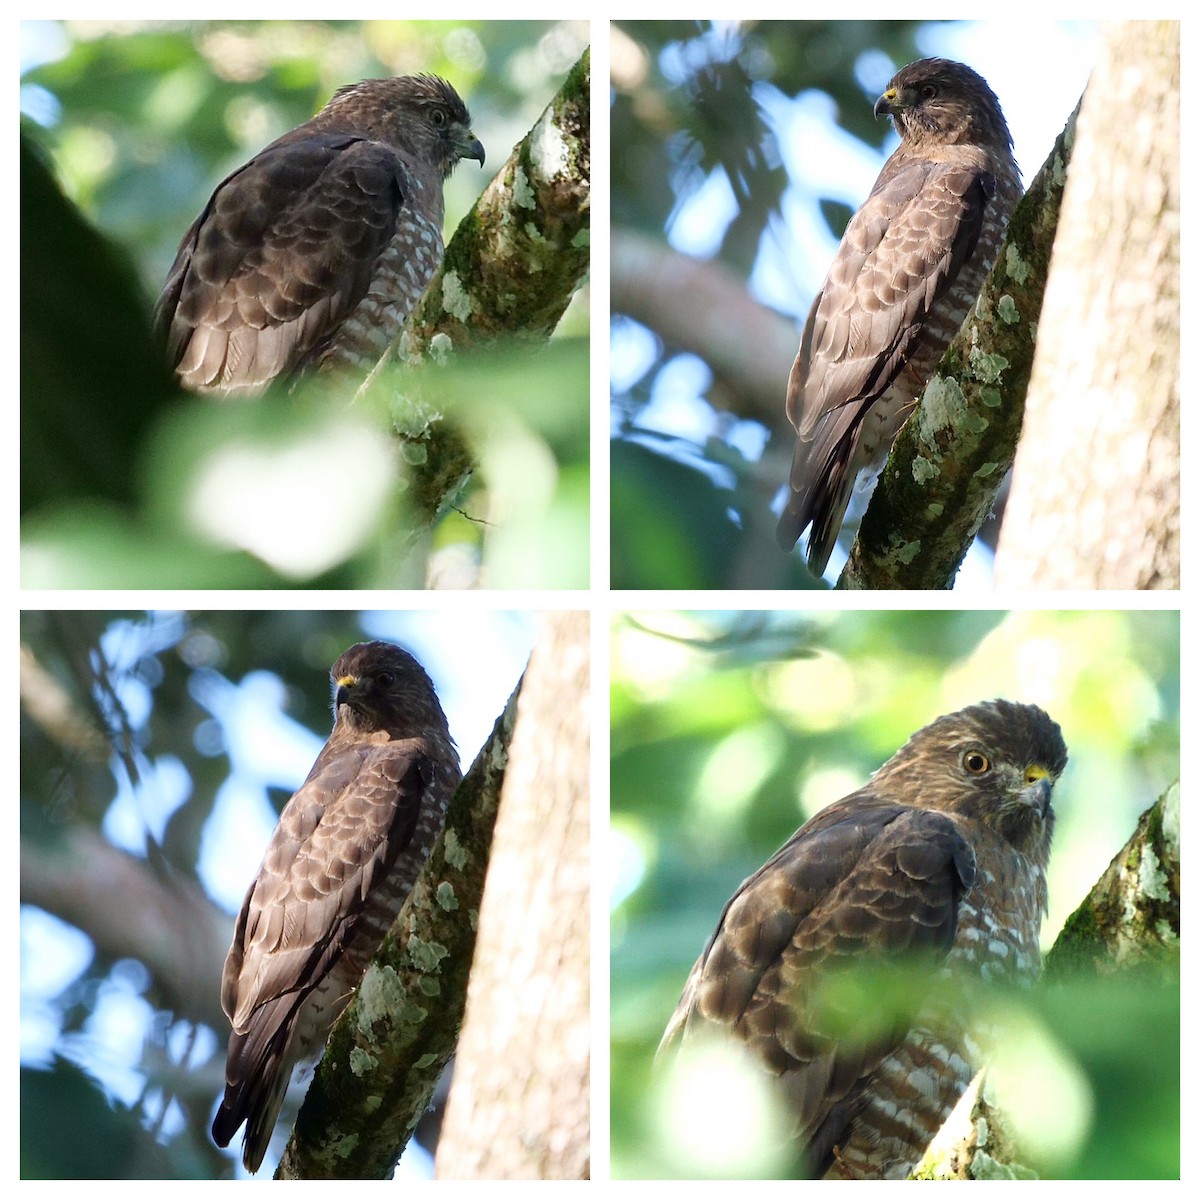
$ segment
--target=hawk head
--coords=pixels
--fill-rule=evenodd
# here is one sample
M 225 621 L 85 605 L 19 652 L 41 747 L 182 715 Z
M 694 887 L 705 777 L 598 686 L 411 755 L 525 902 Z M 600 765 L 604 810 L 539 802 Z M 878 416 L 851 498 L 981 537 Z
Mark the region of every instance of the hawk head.
M 366 80 L 339 88 L 322 113 L 334 119 L 341 117 L 352 123 L 356 130 L 364 131 L 404 152 L 415 161 L 432 163 L 442 178 L 447 177 L 462 158 L 474 159 L 484 166 L 485 150 L 470 128 L 470 114 L 456 91 L 445 79 L 432 75 L 422 75 Z
M 980 145 L 1012 151 L 1012 140 L 997 97 L 978 73 L 961 63 L 938 58 L 926 58 L 907 65 L 896 74 L 874 105 L 875 117 L 889 116 L 905 145 L 952 144 Z
M 1067 763 L 1067 749 L 1059 726 L 1041 708 L 997 699 L 944 716 L 917 732 L 874 777 L 873 784 L 911 774 L 920 779 L 920 806 L 958 813 L 989 825 L 1032 861 L 1044 866 L 1049 853 L 1053 825 L 1052 788 Z
M 435 730 L 449 737 L 447 723 L 430 678 L 416 658 L 399 647 L 387 642 L 375 641 L 354 645 L 341 655 L 331 669 L 335 730 L 361 737 L 363 733 L 386 731 L 394 736 L 413 736 Z

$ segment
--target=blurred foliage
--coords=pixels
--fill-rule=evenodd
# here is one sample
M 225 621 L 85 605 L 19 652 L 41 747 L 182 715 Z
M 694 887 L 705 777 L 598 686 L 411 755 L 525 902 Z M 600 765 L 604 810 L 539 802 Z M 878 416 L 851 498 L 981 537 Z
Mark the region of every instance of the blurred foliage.
M 874 119 L 867 93 L 855 79 L 862 55 L 883 54 L 897 67 L 920 56 L 915 37 L 920 21 L 751 21 L 739 22 L 619 21 L 613 71 L 612 142 L 622 150 L 613 159 L 613 224 L 661 236 L 671 214 L 718 167 L 729 177 L 738 201 L 738 213 L 721 243 L 719 257 L 745 277 L 751 271 L 767 221 L 775 214 L 787 178 L 751 86 L 766 80 L 790 96 L 810 87 L 827 93 L 837 104 L 837 121 L 853 135 L 881 149 L 890 127 Z M 851 212 L 843 210 L 832 228 L 839 238 Z
M 25 1179 L 103 1179 L 128 1178 L 156 1179 L 201 1177 L 197 1172 L 173 1166 L 170 1154 L 157 1144 L 121 1104 L 110 1106 L 81 1069 L 60 1058 L 47 1071 L 20 1070 L 20 1103 L 22 1113 L 34 1118 L 23 1121 L 20 1148 L 20 1178 Z
M 1180 1177 L 1180 1081 L 1181 1021 L 1179 978 L 1165 980 L 1154 971 L 1136 970 L 1109 976 L 1081 976 L 1036 994 L 1035 1007 L 1068 1067 L 1057 1076 L 1030 1063 L 1031 1084 L 1024 1089 L 1027 1097 L 1042 1089 L 1042 1104 L 1029 1106 L 1025 1116 L 1042 1123 L 1041 1137 L 1036 1143 L 1028 1130 L 1024 1141 L 1032 1145 L 1031 1164 L 1045 1176 L 1097 1179 L 1171 1179 Z M 1054 1135 L 1061 1110 L 1055 1111 L 1055 1101 L 1061 1094 L 1061 1077 L 1075 1067 L 1083 1077 L 1082 1137 L 1065 1162 Z M 1006 1076 L 1023 1068 L 1006 1063 Z
M 144 296 L 128 261 L 96 232 L 62 196 L 42 155 L 23 135 L 21 142 L 21 460 L 21 504 L 23 512 L 58 499 L 74 501 L 90 496 L 124 504 L 134 500 L 133 478 L 129 468 L 142 429 L 176 389 L 149 331 Z M 103 322 L 63 319 L 74 310 L 84 317 L 83 306 L 68 301 L 84 298 L 106 317 Z M 71 284 L 72 297 L 65 296 L 64 282 Z
M 612 54 L 612 160 L 612 218 L 614 231 L 626 229 L 665 239 L 685 205 L 711 184 L 728 182 L 736 209 L 713 249 L 714 260 L 748 279 L 773 223 L 781 221 L 780 199 L 789 181 L 756 87 L 766 83 L 790 97 L 810 88 L 826 93 L 835 104 L 835 119 L 847 132 L 880 150 L 890 127 L 873 119 L 870 93 L 861 80 L 863 69 L 885 81 L 895 67 L 919 57 L 916 21 L 767 21 L 732 22 L 616 21 Z M 667 391 L 672 367 L 696 351 L 673 346 L 651 331 L 653 347 L 636 379 L 613 392 L 613 509 L 626 517 L 612 526 L 613 585 L 634 588 L 744 587 L 745 555 L 761 558 L 752 587 L 814 587 L 801 562 L 784 559 L 746 514 L 766 509 L 768 502 L 757 454 L 745 452 L 747 433 L 721 414 L 719 378 L 698 389 L 698 401 L 711 428 L 707 436 L 695 434 L 696 419 L 678 424 L 682 436 L 665 438 L 662 413 L 644 423 L 647 410 Z M 837 238 L 853 211 L 838 197 L 818 194 L 820 185 L 806 182 Z M 785 378 L 780 378 L 778 427 L 767 432 L 757 425 L 750 442 L 787 432 L 782 407 Z M 707 519 L 696 520 L 697 503 L 710 512 Z
M 21 837 L 51 847 L 75 826 L 106 832 L 120 784 L 138 789 L 145 816 L 147 869 L 198 885 L 205 828 L 233 765 L 205 700 L 220 677 L 236 684 L 251 668 L 275 672 L 286 692 L 289 713 L 323 739 L 329 722 L 328 691 L 313 687 L 339 652 L 364 637 L 356 613 L 270 613 L 148 614 L 111 612 L 22 614 L 21 638 L 79 715 L 100 730 L 110 731 L 116 758 L 107 766 L 65 751 L 59 738 L 21 712 Z M 207 1139 L 207 1122 L 216 1097 L 218 1064 L 188 1075 L 176 1056 L 190 1024 L 171 1012 L 164 990 L 152 974 L 127 959 L 115 961 L 94 949 L 79 973 L 60 980 L 61 991 L 33 999 L 23 1017 L 33 1025 L 53 1028 L 52 1052 L 43 1063 L 22 1062 L 22 1175 L 43 1178 L 201 1177 L 232 1173 L 232 1162 Z M 135 1063 L 122 1063 L 132 1031 L 98 1024 L 106 991 L 117 987 L 152 1015 L 149 1028 L 134 1037 Z M 188 780 L 183 804 L 160 814 L 156 772 L 165 765 L 179 765 Z M 23 945 L 23 967 L 37 979 L 54 978 L 62 951 L 31 940 Z M 289 794 L 268 776 L 257 781 L 279 807 Z M 155 1133 L 163 1117 L 163 1087 L 179 1106 L 163 1131 Z M 77 1112 L 68 1147 L 61 1146 L 63 1113 Z M 144 1072 L 140 1095 L 129 1096 L 130 1067 Z M 210 1054 L 220 1053 L 224 1030 L 212 1038 Z
M 985 1096 L 1017 1143 L 1020 1166 L 1044 1178 L 1131 1179 L 1177 1179 L 1180 1168 L 1180 978 L 1135 971 L 1105 977 L 1083 976 L 1035 991 L 992 988 L 986 996 L 966 994 L 954 1000 L 954 1012 L 973 1011 L 990 1031 L 993 1056 L 984 1087 Z M 802 1168 L 787 1153 L 788 1118 L 764 1074 L 740 1048 L 701 1034 L 659 1060 L 647 1081 L 642 1108 L 650 1123 L 637 1156 L 614 1168 L 615 1172 L 645 1177 L 718 1178 L 787 1178 Z M 836 1017 L 861 1038 L 895 1014 L 902 1018 L 927 991 L 927 977 L 893 970 L 843 976 Z M 991 1130 L 986 1150 L 996 1151 L 996 1138 Z
M 298 462 L 311 507 L 335 491 L 359 507 L 301 569 L 289 562 L 288 541 L 321 542 L 292 495 L 234 499 L 277 530 L 283 554 L 213 534 L 187 484 L 246 459 L 245 426 L 253 424 L 258 452 L 276 446 L 275 465 L 300 443 L 318 450 L 330 435 L 316 426 L 322 404 L 328 419 L 371 438 L 363 417 L 323 398 L 311 406 L 289 394 L 263 401 L 258 417 L 180 393 L 162 370 L 148 327 L 151 305 L 183 233 L 217 183 L 269 141 L 311 116 L 339 85 L 369 76 L 431 70 L 449 77 L 469 101 L 475 130 L 497 166 L 536 120 L 587 42 L 584 22 L 75 22 L 31 22 L 22 27 L 27 54 L 45 60 L 22 74 L 22 121 L 22 442 L 23 584 L 33 587 L 363 587 L 495 584 L 495 574 L 511 582 L 513 558 L 526 564 L 515 580 L 522 587 L 586 587 L 587 501 L 587 290 L 577 294 L 544 356 L 526 354 L 527 377 L 501 352 L 492 369 L 489 402 L 517 400 L 509 415 L 516 461 L 477 471 L 456 502 L 489 522 L 444 521 L 416 548 L 395 536 L 408 520 L 402 494 L 347 496 L 362 464 L 305 454 Z M 447 184 L 447 238 L 493 173 L 458 170 Z M 474 440 L 480 424 L 461 431 L 477 460 L 489 456 Z M 534 491 L 509 485 L 530 475 L 539 481 Z M 553 375 L 553 405 L 538 397 Z
M 20 638 L 45 676 L 33 685 L 22 662 L 20 835 L 23 847 L 37 847 L 40 862 L 53 864 L 55 847 L 81 829 L 123 846 L 145 873 L 171 888 L 184 912 L 221 923 L 222 911 L 196 912 L 215 869 L 258 856 L 262 825 L 247 829 L 240 845 L 231 844 L 233 817 L 250 822 L 258 796 L 279 810 L 301 779 L 291 775 L 283 716 L 311 730 L 314 754 L 331 727 L 328 667 L 345 648 L 366 638 L 363 615 L 353 611 L 87 612 L 23 612 Z M 38 911 L 37 935 L 22 933 L 21 1171 L 26 1178 L 208 1178 L 235 1174 L 235 1151 L 219 1152 L 207 1134 L 221 1082 L 227 1027 L 208 1029 L 203 1014 L 218 1016 L 219 958 L 196 969 L 198 993 L 173 1007 L 172 986 L 136 957 L 112 958 L 82 920 L 76 928 Z M 393 621 L 434 677 L 454 729 L 456 694 L 499 691 L 496 716 L 516 679 L 447 680 L 439 668 L 435 641 L 466 637 L 459 618 L 411 613 Z M 88 724 L 105 734 L 99 760 L 65 747 L 62 732 Z M 118 911 L 127 898 L 113 893 L 104 906 Z M 464 756 L 474 754 L 459 725 L 456 731 Z M 64 952 L 64 940 L 82 948 L 75 958 Z M 495 614 L 496 630 L 510 628 L 503 614 Z M 50 888 L 70 892 L 69 879 Z M 40 705 L 27 701 L 32 686 Z
M 755 516 L 741 507 L 759 499 L 754 491 L 725 485 L 726 472 L 700 471 L 673 456 L 672 448 L 680 448 L 680 440 L 648 438 L 643 441 L 616 439 L 610 445 L 611 586 L 616 589 L 661 588 L 685 589 L 762 588 L 762 545 L 746 540 L 744 531 Z M 778 554 L 768 564 L 779 569 L 770 586 L 813 589 L 820 585 L 804 567 L 801 557 Z M 737 453 L 722 445 L 712 447 L 714 454 L 738 476 Z
M 1071 760 L 1055 792 L 1056 836 L 1049 872 L 1050 914 L 1042 933 L 1046 947 L 1136 826 L 1137 819 L 1179 775 L 1179 616 L 1172 612 L 1001 612 L 967 611 L 676 613 L 657 611 L 618 616 L 612 631 L 611 742 L 612 905 L 611 918 L 611 1016 L 612 1160 L 614 1177 L 649 1177 L 686 1173 L 665 1147 L 671 1115 L 663 1110 L 664 1085 L 651 1074 L 652 1057 L 693 962 L 702 950 L 729 895 L 814 812 L 859 787 L 912 733 L 942 713 L 998 696 L 1040 704 L 1062 725 Z M 1178 1105 L 1177 996 L 1146 1000 L 1147 1018 L 1129 1019 L 1137 986 L 1098 1007 L 1097 1025 L 1074 1029 L 1055 999 L 1038 1000 L 1038 1010 L 1092 1096 L 1092 1114 L 1074 1158 L 1045 1168 L 1060 1175 L 1171 1175 L 1171 1134 L 1178 1159 L 1177 1122 L 1147 1142 L 1148 1118 L 1123 1124 L 1107 1063 L 1121 1063 L 1125 1105 L 1160 1119 Z M 1063 1007 L 1092 1013 L 1093 993 L 1065 985 Z

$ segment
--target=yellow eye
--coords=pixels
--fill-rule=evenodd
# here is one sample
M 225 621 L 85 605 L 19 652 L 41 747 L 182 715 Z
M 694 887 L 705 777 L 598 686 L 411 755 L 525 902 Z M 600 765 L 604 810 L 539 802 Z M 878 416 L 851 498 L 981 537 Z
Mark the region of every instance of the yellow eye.
M 967 772 L 973 775 L 982 775 L 991 770 L 991 760 L 983 753 L 979 751 L 968 751 L 963 758 L 963 765 Z

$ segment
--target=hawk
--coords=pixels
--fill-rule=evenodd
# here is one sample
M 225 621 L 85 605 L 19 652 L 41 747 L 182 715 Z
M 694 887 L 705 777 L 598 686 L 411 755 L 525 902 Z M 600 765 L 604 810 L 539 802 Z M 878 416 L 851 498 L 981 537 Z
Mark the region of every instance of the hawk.
M 732 896 L 689 978 L 662 1045 L 700 1033 L 736 1040 L 764 1070 L 791 1120 L 804 1175 L 831 1178 L 903 1178 L 917 1162 L 979 1067 L 968 1022 L 946 1013 L 944 974 L 962 978 L 1029 980 L 1040 971 L 1039 931 L 1047 900 L 1045 872 L 1053 829 L 1052 789 L 1068 758 L 1060 728 L 1040 708 L 995 699 L 940 718 L 916 733 L 861 789 L 816 814 Z M 922 971 L 920 993 L 902 1018 L 857 1040 L 828 1026 L 829 983 L 863 965 Z
M 797 434 L 787 498 L 776 532 L 780 547 L 790 551 L 806 526 L 811 526 L 807 549 L 809 569 L 823 575 L 859 473 L 880 463 L 934 368 L 972 307 L 1001 247 L 1008 219 L 1023 191 L 1010 136 L 999 102 L 980 75 L 961 63 L 929 57 L 900 69 L 874 106 L 875 116 L 890 115 L 902 142 L 884 166 L 868 198 L 849 223 L 828 274 L 814 300 L 788 382 L 785 411 Z
M 184 236 L 156 307 L 155 322 L 167 344 L 170 362 L 187 388 L 231 392 L 259 389 L 274 377 L 319 364 L 360 364 L 378 359 L 429 283 L 443 256 L 444 182 L 462 157 L 484 162 L 484 148 L 471 132 L 469 112 L 452 86 L 440 77 L 420 75 L 363 81 L 341 88 L 315 117 L 278 139 L 222 182 Z
M 222 978 L 221 1003 L 231 1023 L 223 1099 L 212 1126 L 213 1140 L 224 1148 L 244 1121 L 243 1163 L 251 1173 L 261 1166 L 295 1063 L 316 1057 L 407 897 L 442 828 L 448 803 L 461 778 L 455 747 L 431 681 L 414 656 L 387 642 L 355 644 L 332 665 L 334 728 L 306 780 L 287 803 L 240 910 Z

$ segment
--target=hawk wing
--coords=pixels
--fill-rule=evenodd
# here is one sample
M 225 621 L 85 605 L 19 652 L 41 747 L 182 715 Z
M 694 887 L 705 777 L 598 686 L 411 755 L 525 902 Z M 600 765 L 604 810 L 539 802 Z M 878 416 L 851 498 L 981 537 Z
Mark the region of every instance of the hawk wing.
M 906 157 L 891 170 L 886 166 L 870 195 L 849 223 L 827 277 L 812 306 L 789 379 L 785 411 L 798 434 L 790 480 L 792 493 L 779 527 L 779 541 L 790 549 L 809 520 L 818 521 L 812 510 L 815 498 L 837 493 L 854 445 L 854 435 L 873 402 L 888 389 L 914 350 L 933 309 L 975 250 L 997 182 L 989 172 L 961 165 Z
M 185 234 L 156 309 L 155 322 L 166 337 L 171 361 L 188 387 L 254 387 L 317 356 L 367 292 L 377 260 L 393 236 L 409 191 L 406 167 L 395 151 L 382 143 L 344 133 L 318 132 L 273 144 L 219 185 L 206 207 Z
M 819 1032 L 829 1016 L 821 990 L 839 968 L 909 955 L 946 956 L 954 940 L 959 901 L 975 879 L 975 856 L 951 820 L 939 813 L 857 799 L 830 807 L 807 824 L 732 896 L 705 951 L 694 966 L 663 1040 L 663 1047 L 709 1022 L 733 1031 L 780 1083 L 799 1138 L 806 1146 L 807 1167 L 816 1174 L 853 1114 L 853 1103 L 865 1079 L 904 1035 L 879 1036 L 867 1044 L 849 1043 Z
M 285 807 L 260 869 L 243 902 L 222 981 L 222 1005 L 233 1027 L 226 1072 L 226 1093 L 212 1129 L 218 1144 L 226 1145 L 245 1118 L 248 1146 L 257 1130 L 266 1128 L 261 1150 L 274 1124 L 291 1072 L 279 1068 L 286 1063 L 299 1009 L 329 975 L 351 941 L 368 896 L 386 878 L 397 857 L 411 841 L 433 766 L 422 741 L 326 747 L 303 785 Z M 349 994 L 329 997 L 331 1008 L 342 1004 Z

